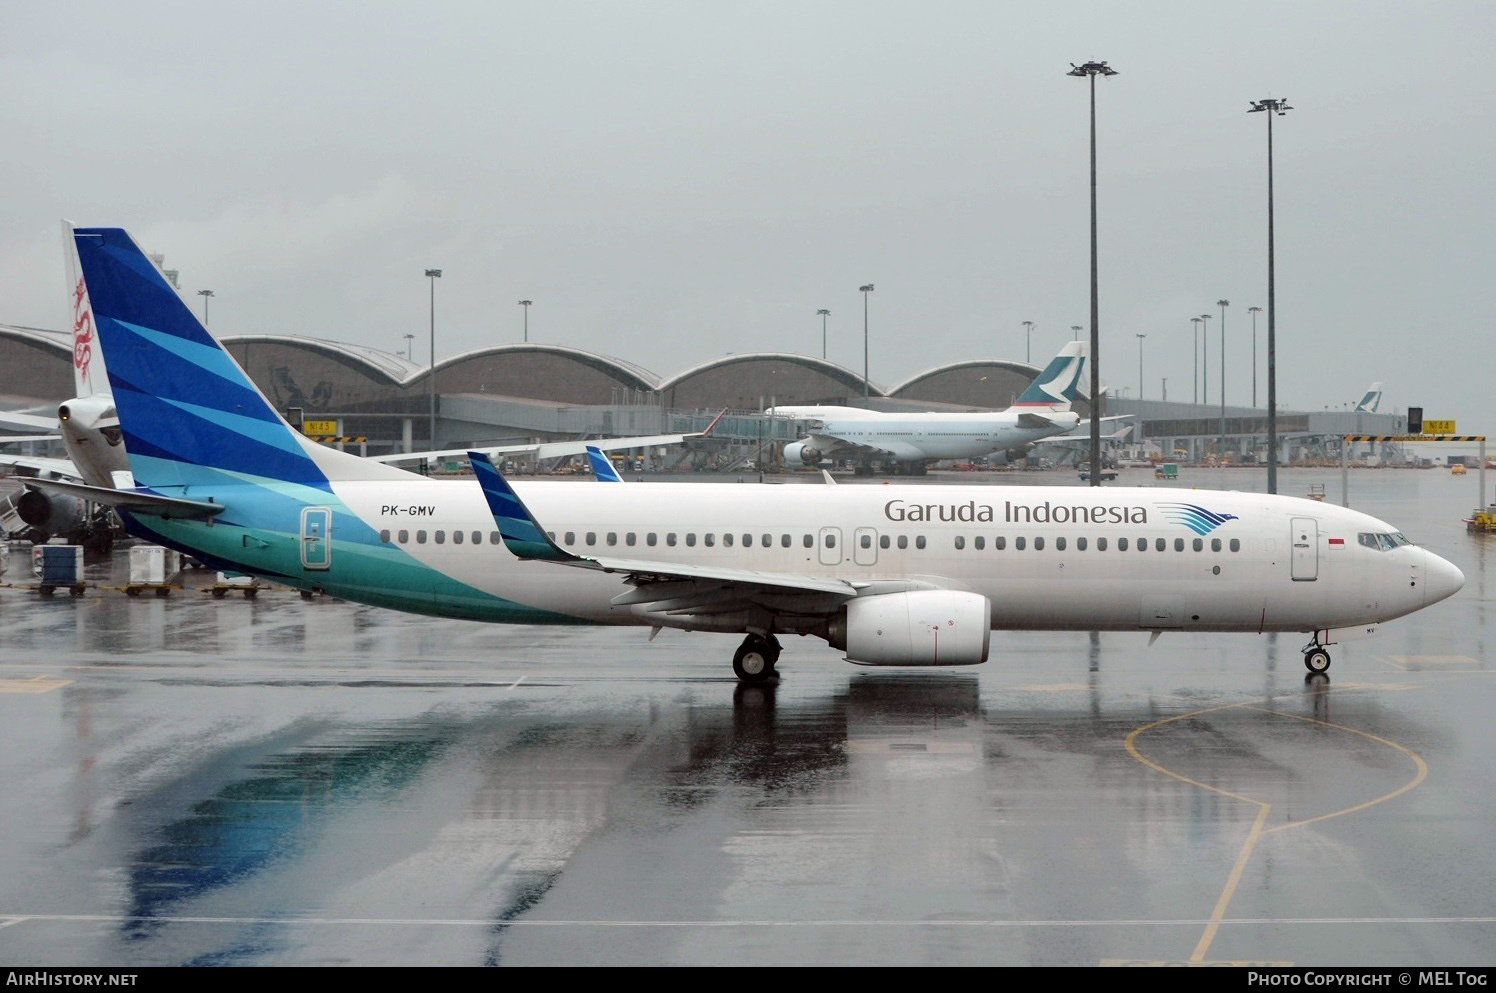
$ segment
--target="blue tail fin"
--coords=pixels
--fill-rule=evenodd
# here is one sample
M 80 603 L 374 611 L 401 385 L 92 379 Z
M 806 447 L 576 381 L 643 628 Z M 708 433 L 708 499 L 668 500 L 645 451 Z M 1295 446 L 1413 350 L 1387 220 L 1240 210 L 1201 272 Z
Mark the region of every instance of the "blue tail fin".
M 1066 344 L 1056 356 L 1030 384 L 1014 403 L 1013 408 L 1033 408 L 1040 407 L 1052 410 L 1070 410 L 1073 402 L 1084 396 L 1081 380 L 1086 367 L 1086 344 L 1081 342 L 1072 342 Z
M 160 271 L 122 229 L 75 228 L 74 237 L 130 465 L 136 484 L 152 488 L 247 482 L 290 482 L 328 490 L 330 473 L 334 478 L 382 478 L 407 474 L 314 444 L 288 425 L 217 341 L 208 333 Z

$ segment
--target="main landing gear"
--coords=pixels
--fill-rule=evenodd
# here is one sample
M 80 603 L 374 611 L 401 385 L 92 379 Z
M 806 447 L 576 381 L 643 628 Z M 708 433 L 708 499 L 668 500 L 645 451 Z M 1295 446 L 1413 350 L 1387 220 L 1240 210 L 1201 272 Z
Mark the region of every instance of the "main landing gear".
M 749 634 L 735 652 L 733 660 L 733 668 L 737 677 L 744 682 L 759 682 L 777 676 L 775 665 L 780 654 L 781 646 L 777 639 L 771 634 L 764 636 Z
M 1303 649 L 1304 663 L 1309 672 L 1317 674 L 1326 672 L 1331 664 L 1331 656 L 1317 638 Z

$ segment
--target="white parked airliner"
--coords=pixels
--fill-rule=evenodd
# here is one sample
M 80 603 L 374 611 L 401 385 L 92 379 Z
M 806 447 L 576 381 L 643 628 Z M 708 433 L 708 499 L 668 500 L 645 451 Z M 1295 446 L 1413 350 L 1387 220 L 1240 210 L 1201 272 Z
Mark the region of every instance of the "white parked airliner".
M 987 660 L 991 630 L 1300 631 L 1309 635 L 1305 664 L 1318 672 L 1330 664 L 1324 646 L 1452 596 L 1464 582 L 1458 569 L 1367 514 L 1297 498 L 1191 490 L 968 486 L 826 486 L 659 483 L 626 486 L 532 481 L 511 486 L 480 453 L 472 456 L 478 480 L 433 480 L 317 445 L 287 426 L 123 231 L 82 227 L 75 233 L 135 484 L 130 490 L 35 483 L 110 502 L 135 534 L 190 553 L 214 569 L 239 571 L 365 603 L 442 616 L 499 622 L 630 625 L 743 634 L 733 667 L 744 681 L 773 676 L 783 635 L 822 637 L 857 664 L 911 666 L 970 665 Z

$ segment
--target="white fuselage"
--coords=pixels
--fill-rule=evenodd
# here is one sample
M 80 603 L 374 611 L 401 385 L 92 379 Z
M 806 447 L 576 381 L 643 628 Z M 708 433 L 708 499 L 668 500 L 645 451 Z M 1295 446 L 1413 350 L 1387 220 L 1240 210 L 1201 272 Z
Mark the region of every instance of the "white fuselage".
M 858 583 L 926 577 L 934 587 L 972 591 L 989 598 L 992 628 L 1255 631 L 1342 628 L 1384 621 L 1413 611 L 1457 591 L 1463 579 L 1453 566 L 1411 543 L 1379 548 L 1359 536 L 1396 534 L 1392 526 L 1359 512 L 1295 498 L 1242 493 L 1144 488 L 650 484 L 612 485 L 533 482 L 514 487 L 559 547 L 580 555 L 840 579 Z M 618 575 L 514 558 L 496 538 L 494 522 L 476 485 L 469 481 L 420 481 L 397 487 L 384 483 L 336 483 L 336 494 L 390 546 L 397 547 L 438 575 L 518 604 L 580 620 L 605 623 L 643 623 L 611 600 L 628 589 Z M 338 592 L 339 544 L 335 533 L 329 560 L 312 578 L 330 592 Z M 1209 527 L 1195 510 L 1221 521 L 1203 535 L 1190 527 Z
M 1078 413 L 1037 408 L 1034 412 L 1046 420 L 1048 425 L 1024 426 L 1017 411 L 888 413 L 841 407 L 772 408 L 771 411 L 809 422 L 807 443 L 825 457 L 838 458 L 844 450 L 875 450 L 901 461 L 976 458 L 995 452 L 1015 449 L 1067 432 L 1079 424 Z

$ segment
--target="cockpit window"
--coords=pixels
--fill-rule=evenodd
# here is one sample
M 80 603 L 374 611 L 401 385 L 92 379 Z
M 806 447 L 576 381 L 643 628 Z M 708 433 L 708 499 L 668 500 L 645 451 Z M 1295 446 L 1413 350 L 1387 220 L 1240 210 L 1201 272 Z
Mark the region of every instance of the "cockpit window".
M 1413 544 L 1402 532 L 1386 533 L 1379 533 L 1363 532 L 1358 534 L 1358 543 L 1363 546 L 1382 551 L 1386 551 L 1400 546 Z

